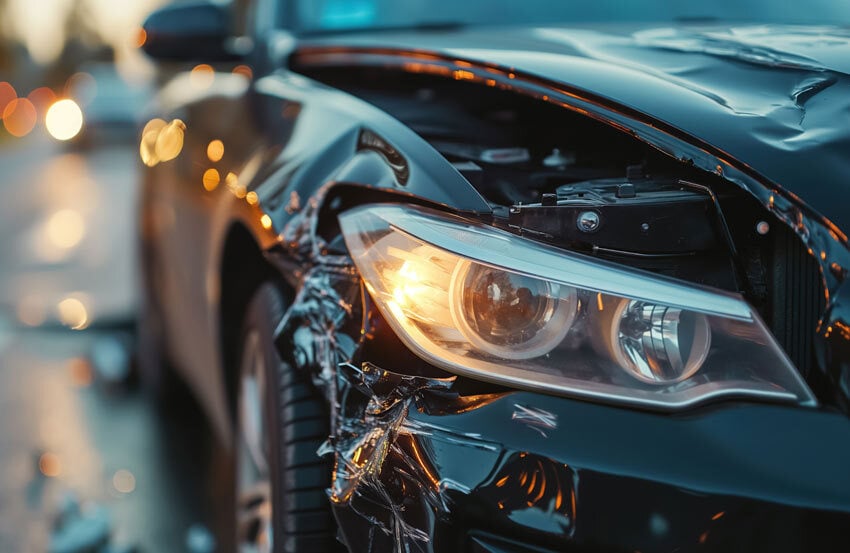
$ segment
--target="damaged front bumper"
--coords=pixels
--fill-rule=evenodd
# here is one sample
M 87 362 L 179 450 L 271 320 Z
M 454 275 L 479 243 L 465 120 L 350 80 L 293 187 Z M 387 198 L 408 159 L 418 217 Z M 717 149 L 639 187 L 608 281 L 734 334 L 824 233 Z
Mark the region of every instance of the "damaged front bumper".
M 339 373 L 340 424 L 326 451 L 336 454 L 336 474 L 331 496 L 343 538 L 351 551 L 536 551 L 540 550 L 671 551 L 709 550 L 722 551 L 845 551 L 850 538 L 850 422 L 843 415 L 767 405 L 728 405 L 680 417 L 631 411 L 531 393 L 515 392 L 470 396 L 454 395 L 449 381 L 397 375 L 367 364 L 359 368 L 343 364 Z
M 727 402 L 678 415 L 651 413 L 528 392 L 499 389 L 413 364 L 415 358 L 381 330 L 380 320 L 348 259 L 339 256 L 304 272 L 301 288 L 278 333 L 278 348 L 285 360 L 309 374 L 326 396 L 331 412 L 331 435 L 320 453 L 334 456 L 335 468 L 328 492 L 340 529 L 340 537 L 351 551 L 693 551 L 846 551 L 850 535 L 850 422 L 842 413 L 780 406 Z

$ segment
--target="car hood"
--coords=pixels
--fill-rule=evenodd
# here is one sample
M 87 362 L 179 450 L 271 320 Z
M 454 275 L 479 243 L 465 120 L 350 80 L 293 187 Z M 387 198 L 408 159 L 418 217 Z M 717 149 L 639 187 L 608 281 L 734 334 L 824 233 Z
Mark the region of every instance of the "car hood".
M 377 47 L 421 55 L 423 51 L 463 60 L 496 65 L 582 89 L 667 124 L 724 152 L 790 193 L 845 231 L 850 227 L 850 65 L 850 29 L 836 27 L 762 26 L 685 26 L 655 25 L 638 27 L 592 26 L 513 28 L 474 28 L 435 32 L 386 32 L 344 35 L 307 41 L 305 46 Z

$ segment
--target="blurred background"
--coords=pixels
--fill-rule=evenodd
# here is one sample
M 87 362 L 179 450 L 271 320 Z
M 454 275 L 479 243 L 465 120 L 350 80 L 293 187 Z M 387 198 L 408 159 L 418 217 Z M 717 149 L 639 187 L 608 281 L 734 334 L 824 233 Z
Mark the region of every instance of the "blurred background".
M 139 25 L 162 0 L 0 0 L 0 325 L 0 552 L 215 551 L 216 545 L 204 499 L 207 481 L 216 477 L 215 450 L 202 420 L 189 408 L 178 416 L 154 407 L 131 382 L 136 264 L 136 181 L 139 126 L 157 82 L 154 67 L 139 49 L 144 38 Z

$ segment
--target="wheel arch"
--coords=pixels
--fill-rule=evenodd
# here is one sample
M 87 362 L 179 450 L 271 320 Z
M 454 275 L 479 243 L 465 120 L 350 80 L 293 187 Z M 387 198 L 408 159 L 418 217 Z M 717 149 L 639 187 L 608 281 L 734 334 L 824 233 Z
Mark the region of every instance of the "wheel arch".
M 235 413 L 237 373 L 241 326 L 247 309 L 252 297 L 264 282 L 272 282 L 281 289 L 287 299 L 291 300 L 295 292 L 280 277 L 279 273 L 267 260 L 258 240 L 247 226 L 240 221 L 232 223 L 227 230 L 223 243 L 219 271 L 219 283 L 220 287 L 218 317 L 219 352 L 222 363 L 221 368 L 222 372 L 221 376 L 226 403 L 231 422 Z

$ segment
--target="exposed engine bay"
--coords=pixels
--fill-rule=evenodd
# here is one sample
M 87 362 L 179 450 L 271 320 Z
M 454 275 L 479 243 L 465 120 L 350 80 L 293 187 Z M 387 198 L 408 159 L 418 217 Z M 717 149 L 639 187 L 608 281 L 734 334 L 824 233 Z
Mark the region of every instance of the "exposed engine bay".
M 823 286 L 816 261 L 790 229 L 771 214 L 752 195 L 719 176 L 696 169 L 686 160 L 677 160 L 632 138 L 622 131 L 574 112 L 497 88 L 418 75 L 395 74 L 396 90 L 391 94 L 368 86 L 370 82 L 387 82 L 369 75 L 372 69 L 346 75 L 315 70 L 311 76 L 373 103 L 413 129 L 452 163 L 493 207 L 493 225 L 532 239 L 689 282 L 740 293 L 759 311 L 797 367 L 806 376 L 814 364 L 813 334 L 824 308 Z

